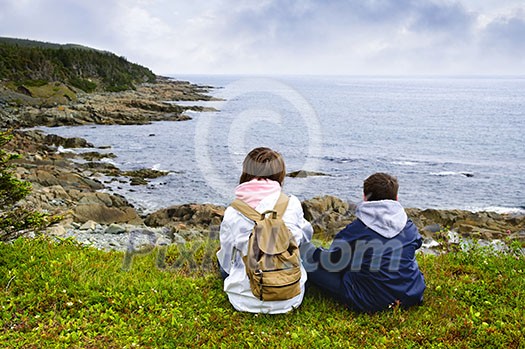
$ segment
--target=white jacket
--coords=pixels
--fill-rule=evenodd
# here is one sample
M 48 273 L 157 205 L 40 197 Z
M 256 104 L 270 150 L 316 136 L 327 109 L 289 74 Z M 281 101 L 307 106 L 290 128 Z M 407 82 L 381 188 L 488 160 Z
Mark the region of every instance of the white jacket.
M 301 305 L 305 290 L 304 285 L 308 275 L 301 264 L 302 277 L 300 281 L 301 285 L 301 293 L 292 299 L 279 301 L 262 301 L 255 297 L 251 290 L 242 257 L 247 254 L 249 236 L 254 225 L 253 221 L 245 217 L 232 207 L 227 207 L 220 229 L 220 249 L 217 253 L 217 257 L 221 266 L 229 275 L 224 281 L 224 290 L 227 294 L 230 302 L 236 310 L 245 312 L 274 314 L 285 313 Z M 312 226 L 304 218 L 301 204 L 297 197 L 291 195 L 286 211 L 282 218 L 299 245 L 311 239 L 313 232 Z M 260 212 L 272 209 L 277 201 L 280 193 L 274 193 L 263 199 L 255 209 Z

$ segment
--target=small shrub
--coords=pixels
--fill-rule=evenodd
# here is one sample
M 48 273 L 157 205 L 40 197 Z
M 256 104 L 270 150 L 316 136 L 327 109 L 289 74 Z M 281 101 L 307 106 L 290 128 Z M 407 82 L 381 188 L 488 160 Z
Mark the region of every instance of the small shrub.
M 83 79 L 79 77 L 75 77 L 70 79 L 69 78 L 69 83 L 73 86 L 82 90 L 89 93 L 95 91 L 97 87 L 97 84 L 93 82 L 86 79 Z
M 41 79 L 37 79 L 33 80 L 25 80 L 19 85 L 23 85 L 31 87 L 40 87 L 45 85 L 49 82 L 47 80 Z
M 0 132 L 0 241 L 10 240 L 19 236 L 26 230 L 31 229 L 41 229 L 49 224 L 49 217 L 45 214 L 24 207 L 18 204 L 19 201 L 28 195 L 31 189 L 30 183 L 17 179 L 14 175 L 12 169 L 11 161 L 21 157 L 21 155 L 12 153 L 8 153 L 5 149 L 6 144 L 12 139 L 12 134 L 8 131 L 6 132 Z

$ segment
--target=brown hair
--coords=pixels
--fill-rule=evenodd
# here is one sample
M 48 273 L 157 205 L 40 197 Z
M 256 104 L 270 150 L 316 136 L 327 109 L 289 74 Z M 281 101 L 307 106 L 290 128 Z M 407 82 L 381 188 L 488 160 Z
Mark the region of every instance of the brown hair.
M 269 148 L 262 147 L 258 147 L 249 152 L 243 162 L 243 171 L 240 177 L 240 184 L 251 180 L 255 178 L 260 179 L 268 179 L 276 181 L 282 186 L 286 173 L 284 161 L 281 154 Z
M 397 200 L 397 197 L 399 186 L 397 178 L 386 173 L 375 173 L 367 178 L 364 182 L 363 187 L 364 194 L 367 201 L 390 200 Z

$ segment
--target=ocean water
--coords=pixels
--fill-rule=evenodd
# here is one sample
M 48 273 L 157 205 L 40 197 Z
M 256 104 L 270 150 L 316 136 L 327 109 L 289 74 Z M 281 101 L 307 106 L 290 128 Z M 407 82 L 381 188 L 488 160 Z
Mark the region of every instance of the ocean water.
M 303 200 L 327 193 L 355 203 L 362 199 L 362 181 L 373 172 L 387 172 L 397 176 L 400 183 L 399 200 L 405 207 L 432 208 L 451 208 L 525 213 L 525 78 L 400 78 L 312 76 L 261 77 L 191 75 L 174 78 L 212 86 L 211 95 L 224 100 L 213 102 L 189 103 L 216 107 L 219 112 L 187 113 L 194 119 L 182 122 L 160 122 L 138 126 L 87 126 L 43 128 L 46 132 L 71 137 L 83 137 L 97 146 L 110 146 L 118 158 L 109 160 L 124 170 L 150 168 L 171 171 L 168 176 L 152 180 L 148 186 L 131 186 L 117 182 L 111 183 L 111 189 L 125 196 L 141 210 L 150 211 L 172 205 L 191 202 L 225 204 L 231 202 L 244 157 L 254 147 L 267 146 L 279 151 L 284 157 L 288 171 L 303 170 L 323 172 L 326 176 L 286 179 L 284 189 Z

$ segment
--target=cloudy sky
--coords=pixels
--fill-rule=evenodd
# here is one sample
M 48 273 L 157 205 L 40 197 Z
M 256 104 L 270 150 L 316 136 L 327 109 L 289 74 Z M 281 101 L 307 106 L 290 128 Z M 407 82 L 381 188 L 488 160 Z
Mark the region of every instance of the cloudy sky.
M 0 36 L 24 38 L 59 43 L 77 43 L 113 52 L 130 60 L 148 67 L 158 74 L 337 74 L 394 75 L 417 74 L 430 75 L 477 74 L 502 74 L 525 75 L 525 0 L 162 0 L 0 0 Z

